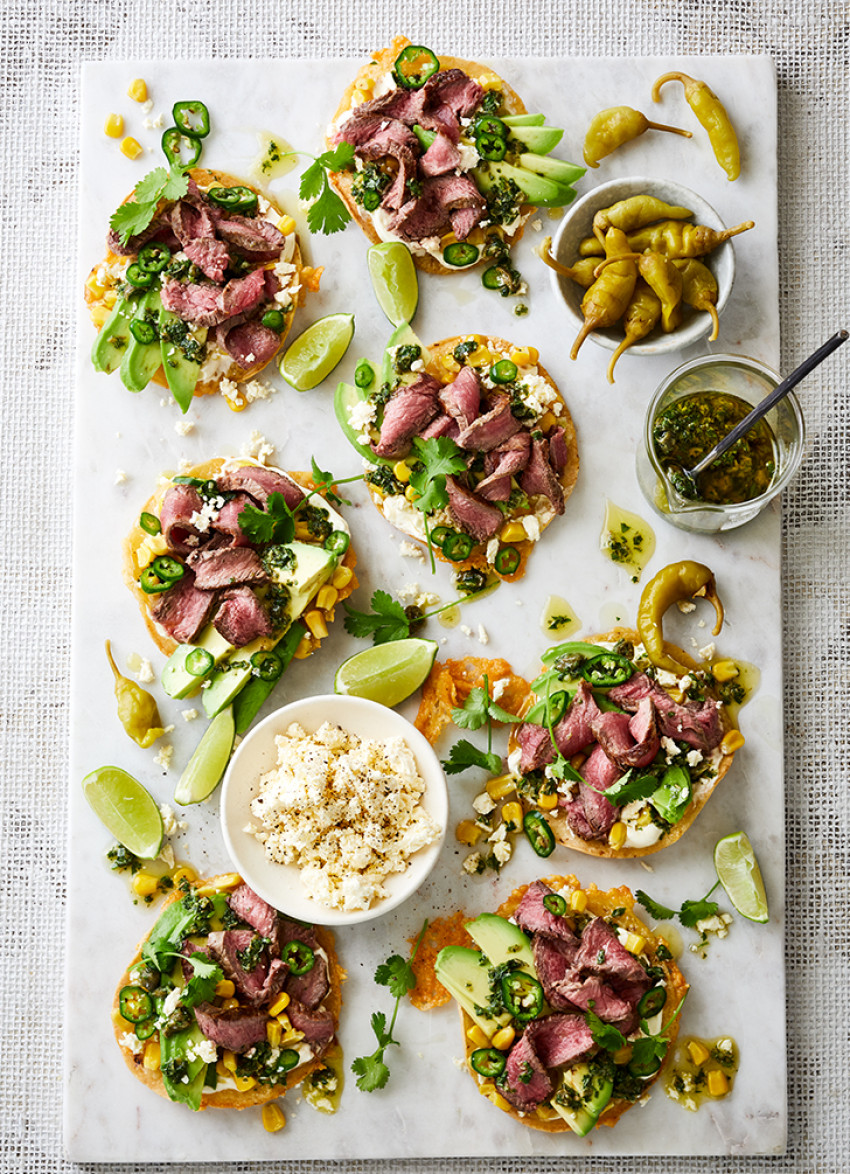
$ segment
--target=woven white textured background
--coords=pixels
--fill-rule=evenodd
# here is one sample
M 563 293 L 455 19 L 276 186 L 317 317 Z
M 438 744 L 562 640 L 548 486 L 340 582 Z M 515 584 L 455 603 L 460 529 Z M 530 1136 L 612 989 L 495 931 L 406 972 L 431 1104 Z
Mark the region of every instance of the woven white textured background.
M 779 83 L 782 370 L 788 370 L 836 328 L 849 325 L 847 151 L 850 6 L 803 0 L 470 0 L 462 4 L 416 0 L 307 0 L 214 5 L 188 0 L 54 0 L 22 6 L 4 1 L 0 6 L 0 491 L 7 565 L 0 577 L 0 877 L 0 1171 L 53 1174 L 77 1169 L 62 1157 L 60 1031 L 65 844 L 70 504 L 68 493 L 73 404 L 72 380 L 77 154 L 79 61 L 144 56 L 318 56 L 366 53 L 396 31 L 462 56 L 529 54 L 769 53 L 776 59 Z M 850 675 L 850 594 L 847 532 L 850 458 L 850 355 L 840 355 L 803 393 L 810 438 L 806 464 L 784 501 L 784 644 L 788 818 L 788 966 L 790 1142 L 784 1159 L 675 1159 L 676 1171 L 843 1173 L 850 1167 L 850 1001 L 847 996 L 850 842 L 847 822 L 850 740 L 844 700 Z M 664 1160 L 565 1158 L 561 1161 L 331 1163 L 353 1174 L 467 1170 L 507 1174 L 529 1170 L 670 1173 Z M 317 1167 L 296 1159 L 279 1167 L 293 1172 Z M 173 1168 L 113 1166 L 104 1171 Z

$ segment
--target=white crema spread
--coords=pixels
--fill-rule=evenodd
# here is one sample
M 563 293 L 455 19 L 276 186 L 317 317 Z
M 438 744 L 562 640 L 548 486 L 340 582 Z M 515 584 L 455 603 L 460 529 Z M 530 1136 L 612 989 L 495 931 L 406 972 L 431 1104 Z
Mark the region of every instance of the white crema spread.
M 247 828 L 261 842 L 270 861 L 298 866 L 307 895 L 328 907 L 348 912 L 365 909 L 388 895 L 383 883 L 391 874 L 405 872 L 411 855 L 439 837 L 441 829 L 420 803 L 426 786 L 411 751 L 400 736 L 381 741 L 362 739 L 331 723 L 325 723 L 314 733 L 308 733 L 299 723 L 290 724 L 284 735 L 276 736 L 277 766 L 260 777 L 258 795 L 250 804 L 256 822 Z

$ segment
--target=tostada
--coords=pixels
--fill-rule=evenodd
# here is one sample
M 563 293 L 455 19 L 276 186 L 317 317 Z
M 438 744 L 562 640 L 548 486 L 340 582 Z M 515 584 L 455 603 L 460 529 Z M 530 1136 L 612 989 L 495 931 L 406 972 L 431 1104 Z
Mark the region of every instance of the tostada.
M 563 136 L 563 130 L 544 126 L 545 116 L 528 113 L 515 90 L 486 65 L 436 54 L 425 46 L 413 46 L 405 37 L 396 37 L 391 45 L 374 53 L 346 89 L 327 134 L 328 145 L 351 144 L 354 154 L 351 169 L 334 173 L 333 181 L 352 214 L 371 241 L 400 240 L 409 245 L 417 267 L 431 273 L 452 273 L 487 260 L 501 262 L 537 206 L 565 206 L 574 199 L 573 185 L 586 169 L 548 156 Z
M 169 659 L 162 673 L 163 688 L 171 697 L 186 698 L 201 690 L 205 712 L 211 717 L 225 707 L 256 676 L 270 684 L 280 676 L 292 658 L 310 655 L 326 635 L 338 601 L 347 598 L 357 585 L 354 569 L 356 562 L 347 522 L 316 488 L 315 480 L 306 473 L 288 473 L 242 458 L 215 458 L 183 474 L 163 477 L 124 542 L 124 580 L 135 595 L 152 638 Z
M 127 1066 L 148 1088 L 194 1110 L 212 1108 L 244 1108 L 269 1102 L 297 1085 L 319 1068 L 333 1043 L 339 1020 L 343 974 L 336 955 L 333 935 L 326 928 L 291 922 L 261 899 L 234 873 L 192 883 L 184 882 L 170 898 L 118 984 L 112 1010 L 114 1033 Z
M 689 987 L 665 943 L 634 916 L 634 896 L 625 886 L 602 892 L 593 885 L 582 888 L 574 876 L 553 876 L 520 887 L 492 914 L 484 914 L 465 925 L 477 949 L 450 944 L 437 955 L 435 975 L 459 1005 L 468 1069 L 483 1095 L 514 1120 L 536 1130 L 586 1135 L 595 1125 L 614 1125 L 635 1102 L 642 1101 L 659 1074 L 678 1031 L 680 1008 Z
M 235 385 L 254 378 L 278 353 L 290 328 L 302 294 L 301 257 L 294 221 L 263 194 L 225 173 L 194 168 L 184 173 L 172 173 L 164 190 L 176 189 L 180 194 L 161 196 L 147 226 L 135 232 L 132 219 L 108 230 L 106 258 L 93 268 L 85 287 L 85 297 L 99 333 L 91 351 L 95 370 L 108 373 L 118 369 L 123 382 L 132 391 L 141 391 L 150 381 L 168 387 L 184 413 L 194 396 L 218 392 L 226 380 Z M 144 179 L 119 210 L 143 206 Z M 237 388 L 224 387 L 238 403 Z

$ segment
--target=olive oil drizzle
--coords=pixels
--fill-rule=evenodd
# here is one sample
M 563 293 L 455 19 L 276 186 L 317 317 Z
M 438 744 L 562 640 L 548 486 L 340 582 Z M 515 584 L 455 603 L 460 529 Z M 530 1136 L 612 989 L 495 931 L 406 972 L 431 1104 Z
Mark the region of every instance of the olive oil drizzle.
M 602 552 L 615 563 L 631 574 L 632 582 L 638 582 L 642 572 L 654 553 L 655 547 L 655 532 L 641 516 L 620 507 L 607 499 L 605 517 L 600 542 Z
M 665 1093 L 688 1111 L 697 1111 L 704 1102 L 719 1100 L 731 1093 L 740 1060 L 737 1044 L 729 1035 L 724 1035 L 711 1039 L 704 1039 L 694 1036 L 681 1037 L 677 1042 L 672 1062 L 668 1067 L 664 1079 Z M 694 1053 L 700 1061 L 695 1063 Z

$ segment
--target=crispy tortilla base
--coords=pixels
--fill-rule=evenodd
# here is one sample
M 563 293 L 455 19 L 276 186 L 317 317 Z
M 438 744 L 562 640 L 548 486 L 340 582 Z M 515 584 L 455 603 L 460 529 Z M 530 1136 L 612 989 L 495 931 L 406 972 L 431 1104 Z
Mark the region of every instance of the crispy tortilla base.
M 155 623 L 151 613 L 151 606 L 158 596 L 148 595 L 142 591 L 138 581 L 139 571 L 136 555 L 143 541 L 150 537 L 141 527 L 139 521 L 141 513 L 148 512 L 159 518 L 162 500 L 171 484 L 170 480 L 168 485 L 159 488 L 142 507 L 123 544 L 122 573 L 124 581 L 136 599 L 151 637 L 159 649 L 166 655 L 170 655 L 177 647 L 177 642 Z M 186 475 L 202 479 L 212 478 L 220 471 L 226 459 L 237 462 L 241 465 L 251 465 L 259 463 L 249 458 L 214 458 L 190 469 Z M 312 478 L 307 472 L 289 472 L 289 476 L 305 489 L 316 488 Z M 359 584 L 354 573 L 348 584 L 339 589 L 338 603 L 349 597 Z M 358 560 L 351 542 L 340 565 L 348 566 L 353 572 Z M 328 623 L 334 619 L 334 607 L 324 613 Z M 314 644 L 311 653 L 319 647 L 321 641 L 313 637 Z
M 466 657 L 459 660 L 436 661 L 424 683 L 421 701 L 414 724 L 433 746 L 451 720 L 451 710 L 456 707 L 462 707 L 473 688 L 482 687 L 486 675 L 491 691 L 496 682 L 505 681 L 506 685 L 499 696 L 499 705 L 507 711 L 516 714 L 526 712 L 530 694 L 528 682 L 513 673 L 510 663 L 502 659 L 493 658 Z
M 285 1085 L 258 1085 L 244 1092 L 228 1089 L 202 1094 L 200 1108 L 228 1108 L 241 1109 L 263 1104 L 283 1096 L 322 1064 L 321 1058 L 315 1058 L 289 1071 Z M 120 979 L 114 996 L 112 1009 L 113 1031 L 127 1066 L 142 1083 L 162 1097 L 168 1098 L 159 1069 L 152 1071 L 144 1067 L 142 1055 L 137 1055 L 120 1044 L 120 1038 L 125 1032 L 133 1030 L 133 1025 L 121 1017 L 119 1006 L 119 995 L 122 988 L 131 983 L 130 971 L 141 959 L 141 950 L 149 935 L 146 935 L 139 944 L 134 957 Z M 323 1003 L 338 1025 L 342 1002 L 341 987 L 346 975 L 337 958 L 333 934 L 326 927 L 314 926 L 314 931 L 320 945 L 328 957 L 330 989 Z M 232 880 L 232 873 L 196 882 L 196 886 L 211 886 L 234 887 L 224 883 Z M 180 891 L 174 891 L 163 904 L 162 910 L 181 897 Z
M 231 361 L 230 368 L 216 379 L 197 384 L 193 393 L 194 397 L 215 394 L 219 391 L 222 380 L 227 379 L 237 383 L 254 379 L 279 353 L 291 328 L 297 308 L 303 297 L 303 287 L 293 299 L 291 310 L 284 315 L 284 325 L 277 350 L 262 364 L 247 371 Z M 286 214 L 270 196 L 242 180 L 224 172 L 195 168 L 188 171 L 191 178 L 201 187 L 217 182 L 225 186 L 243 186 L 248 187 L 270 203 L 273 209 L 282 217 Z M 104 306 L 103 295 L 96 297 L 87 282 L 84 288 L 85 300 L 91 312 L 95 307 Z M 93 267 L 88 279 L 94 277 L 102 264 L 110 264 L 119 259 L 116 254 L 108 251 L 105 259 Z M 302 267 L 302 257 L 297 237 L 292 261 L 299 275 Z M 164 387 L 168 387 L 164 370 L 161 366 L 150 381 Z M 111 278 L 106 288 L 107 293 L 116 284 Z M 131 192 L 122 203 L 126 203 L 132 197 Z
M 559 844 L 587 855 L 610 858 L 633 858 L 653 854 L 676 842 L 694 822 L 721 780 L 729 770 L 734 756 L 734 752 L 724 754 L 718 765 L 715 779 L 701 785 L 700 794 L 693 799 L 686 813 L 678 823 L 656 843 L 642 848 L 623 848 L 615 850 L 607 843 L 583 840 L 572 831 L 564 814 L 558 812 L 543 812 Z M 641 643 L 641 636 L 634 630 L 619 626 L 609 632 L 581 638 L 589 642 L 614 642 L 623 638 L 635 644 Z M 673 644 L 666 643 L 665 648 L 681 662 L 692 668 L 699 667 L 687 653 Z M 509 753 L 517 747 L 515 728 L 513 726 L 509 743 Z M 527 799 L 523 799 L 523 806 L 526 811 L 534 807 Z M 533 698 L 529 698 L 525 713 L 533 703 Z M 724 725 L 729 726 L 728 719 L 723 710 Z
M 617 923 L 626 929 L 645 938 L 651 964 L 661 967 L 664 972 L 667 995 L 665 1010 L 671 1014 L 690 987 L 674 960 L 658 960 L 655 953 L 664 936 L 653 934 L 634 912 L 634 895 L 625 885 L 608 891 L 599 890 L 592 884 L 583 888 L 588 898 L 587 911 L 610 920 L 613 909 L 624 908 L 625 912 L 617 917 Z M 500 1103 L 499 1108 L 520 1124 L 536 1130 L 555 1133 L 572 1132 L 566 1122 L 559 1116 L 547 1120 L 532 1114 L 522 1114 L 510 1105 L 504 1109 Z M 613 1126 L 634 1103 L 622 1099 L 609 1102 L 600 1115 L 596 1127 L 603 1125 Z M 515 890 L 495 912 L 506 919 L 513 915 L 529 885 L 525 884 Z M 658 1072 L 644 1082 L 646 1090 L 661 1076 L 668 1059 L 672 1054 L 681 1018 L 679 1014 L 667 1032 L 670 1043 L 664 1062 Z M 468 1070 L 477 1084 L 477 1078 L 471 1066 L 470 1057 L 476 1046 L 468 1037 L 467 1032 L 473 1025 L 471 1018 L 460 1009 Z M 576 877 L 555 875 L 540 878 L 552 888 L 558 889 L 566 887 L 582 888 Z
M 406 37 L 396 36 L 390 45 L 373 53 L 370 62 L 362 67 L 345 91 L 333 118 L 334 124 L 341 115 L 352 107 L 353 96 L 369 83 L 373 85 L 390 71 L 399 53 L 411 43 Z M 441 70 L 457 68 L 481 83 L 488 80 L 490 88 L 496 88 L 493 79 L 497 80 L 510 114 L 523 114 L 527 112 L 524 104 L 513 88 L 490 69 L 482 64 L 450 56 L 439 56 Z M 331 174 L 331 180 L 354 219 L 372 243 L 380 243 L 382 238 L 377 234 L 370 215 L 354 199 L 352 193 L 353 172 L 344 171 Z M 468 266 L 461 269 L 445 265 L 429 254 L 412 254 L 414 263 L 421 271 L 436 274 L 458 274 L 476 266 Z M 519 226 L 510 238 L 511 243 L 518 241 L 523 235 L 524 225 L 537 209 L 532 205 L 523 205 L 520 212 Z M 327 147 L 332 148 L 333 144 L 326 138 Z M 451 237 L 445 240 L 446 245 L 455 238 Z M 475 241 L 474 232 L 468 239 Z M 483 255 L 476 265 L 483 263 Z
M 574 423 L 564 398 L 549 372 L 538 362 L 536 366 L 538 374 L 544 379 L 555 393 L 562 408 L 562 414 L 554 418 L 564 430 L 567 449 L 567 462 L 559 478 L 566 501 L 574 489 L 579 474 L 579 459 L 577 437 Z M 477 337 L 482 345 L 500 353 L 509 353 L 518 349 L 516 345 L 502 339 L 487 335 L 475 335 L 465 334 L 440 341 L 427 347 L 431 356 L 425 371 L 446 386 L 452 382 L 458 372 L 449 372 L 440 360 L 450 356 L 458 344 L 471 337 Z M 458 572 L 475 568 L 490 574 L 495 569 L 487 562 L 485 550 L 481 548 L 468 559 L 461 562 L 450 561 L 435 544 L 433 548 L 436 558 L 451 565 Z M 529 540 L 511 542 L 520 553 L 520 562 L 515 573 L 499 576 L 504 582 L 515 582 L 524 576 L 527 562 L 537 543 Z M 373 501 L 382 515 L 384 498 L 375 487 L 366 483 Z M 554 513 L 548 521 L 539 523 L 541 534 L 559 515 Z M 401 530 L 416 542 L 423 542 L 416 534 Z

